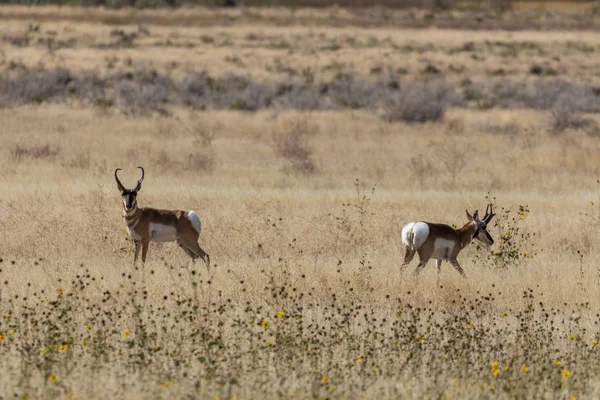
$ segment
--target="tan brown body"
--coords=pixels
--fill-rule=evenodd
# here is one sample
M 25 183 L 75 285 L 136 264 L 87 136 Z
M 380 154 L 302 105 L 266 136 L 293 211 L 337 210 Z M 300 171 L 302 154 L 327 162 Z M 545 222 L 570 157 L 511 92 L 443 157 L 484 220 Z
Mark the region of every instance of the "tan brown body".
M 414 273 L 419 273 L 431 258 L 435 259 L 439 276 L 442 261 L 446 260 L 465 278 L 465 274 L 457 259 L 458 255 L 473 239 L 477 239 L 488 245 L 493 244 L 493 240 L 487 231 L 487 224 L 493 217 L 491 206 L 487 206 L 489 210 L 483 220 L 479 220 L 477 210 L 472 217 L 467 211 L 469 222 L 459 229 L 455 229 L 447 225 L 427 222 L 412 222 L 404 226 L 402 232 L 402 240 L 404 247 L 404 255 L 403 270 L 418 253 L 420 261 Z

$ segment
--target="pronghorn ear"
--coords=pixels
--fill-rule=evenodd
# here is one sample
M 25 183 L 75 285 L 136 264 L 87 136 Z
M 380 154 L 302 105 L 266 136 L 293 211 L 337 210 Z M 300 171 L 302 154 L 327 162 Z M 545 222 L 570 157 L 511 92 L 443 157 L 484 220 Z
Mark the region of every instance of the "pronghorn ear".
M 467 217 L 470 222 L 473 221 L 473 216 L 467 211 L 469 210 L 465 210 L 466 214 Z
M 476 210 L 473 215 L 473 219 L 477 222 L 481 221 L 479 219 L 478 210 Z

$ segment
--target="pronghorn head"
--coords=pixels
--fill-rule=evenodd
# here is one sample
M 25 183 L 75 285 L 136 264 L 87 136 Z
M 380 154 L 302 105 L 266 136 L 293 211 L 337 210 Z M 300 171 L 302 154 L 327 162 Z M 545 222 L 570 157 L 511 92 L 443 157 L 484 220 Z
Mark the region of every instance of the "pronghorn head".
M 487 230 L 487 226 L 492 219 L 495 215 L 492 209 L 492 204 L 488 204 L 486 208 L 486 213 L 483 219 L 479 219 L 478 211 L 476 210 L 472 216 L 467 210 L 466 212 L 468 220 L 476 225 L 476 230 L 474 234 L 473 233 L 473 238 L 478 240 L 486 245 L 490 246 L 495 242 Z
M 115 177 L 118 187 L 121 192 L 122 199 L 123 203 L 123 207 L 126 212 L 128 212 L 135 209 L 137 201 L 136 199 L 138 193 L 141 188 L 141 185 L 144 178 L 144 170 L 141 166 L 137 168 L 141 169 L 142 175 L 134 189 L 129 189 L 125 188 L 118 178 L 117 172 L 122 169 L 118 168 L 115 171 Z

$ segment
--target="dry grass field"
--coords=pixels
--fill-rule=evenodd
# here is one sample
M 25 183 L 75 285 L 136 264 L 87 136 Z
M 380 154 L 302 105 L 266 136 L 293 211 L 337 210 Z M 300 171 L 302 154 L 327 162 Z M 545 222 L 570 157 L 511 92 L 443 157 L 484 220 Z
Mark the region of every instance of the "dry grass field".
M 92 19 L 39 18 L 53 8 L 1 8 L 0 46 L 0 399 L 110 399 L 121 398 L 250 399 L 269 398 L 598 398 L 600 394 L 600 138 L 597 113 L 600 109 L 600 41 L 597 34 L 585 31 L 506 31 L 339 27 L 325 24 L 283 26 L 258 20 L 185 27 L 165 24 L 120 25 Z M 197 211 L 204 225 L 199 244 L 212 256 L 213 268 L 191 264 L 176 244 L 151 244 L 146 266 L 133 266 L 133 245 L 127 236 L 113 169 L 121 167 L 123 184 L 134 186 L 140 164 L 147 169 L 139 205 Z M 496 243 L 489 249 L 472 244 L 458 256 L 468 277 L 465 281 L 445 262 L 439 281 L 433 260 L 418 278 L 412 276 L 416 261 L 402 274 L 401 227 L 409 221 L 424 220 L 460 226 L 466 222 L 465 209 L 482 211 L 490 200 L 499 212 L 490 229 Z M 269 85 L 294 87 L 287 99 Z M 187 82 L 201 72 L 203 86 Z M 64 15 L 78 14 L 80 9 L 57 9 Z M 109 12 L 125 18 L 129 10 Z

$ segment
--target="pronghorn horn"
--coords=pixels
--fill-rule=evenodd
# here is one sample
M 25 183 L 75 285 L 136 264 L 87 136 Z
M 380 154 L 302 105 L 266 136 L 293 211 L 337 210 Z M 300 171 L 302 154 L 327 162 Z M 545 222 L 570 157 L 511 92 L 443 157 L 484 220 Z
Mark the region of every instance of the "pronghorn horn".
M 496 214 L 493 213 L 493 206 L 492 204 L 488 204 L 488 205 L 486 208 L 486 214 L 483 220 L 487 225 Z
M 140 179 L 139 179 L 135 190 L 136 192 L 140 190 L 141 189 L 141 185 L 144 178 L 144 169 L 140 166 L 137 167 L 142 170 L 142 175 Z
M 122 192 L 126 190 L 122 183 L 120 181 L 117 175 L 117 172 L 122 169 L 118 168 L 115 171 L 115 178 L 118 185 L 119 190 Z

